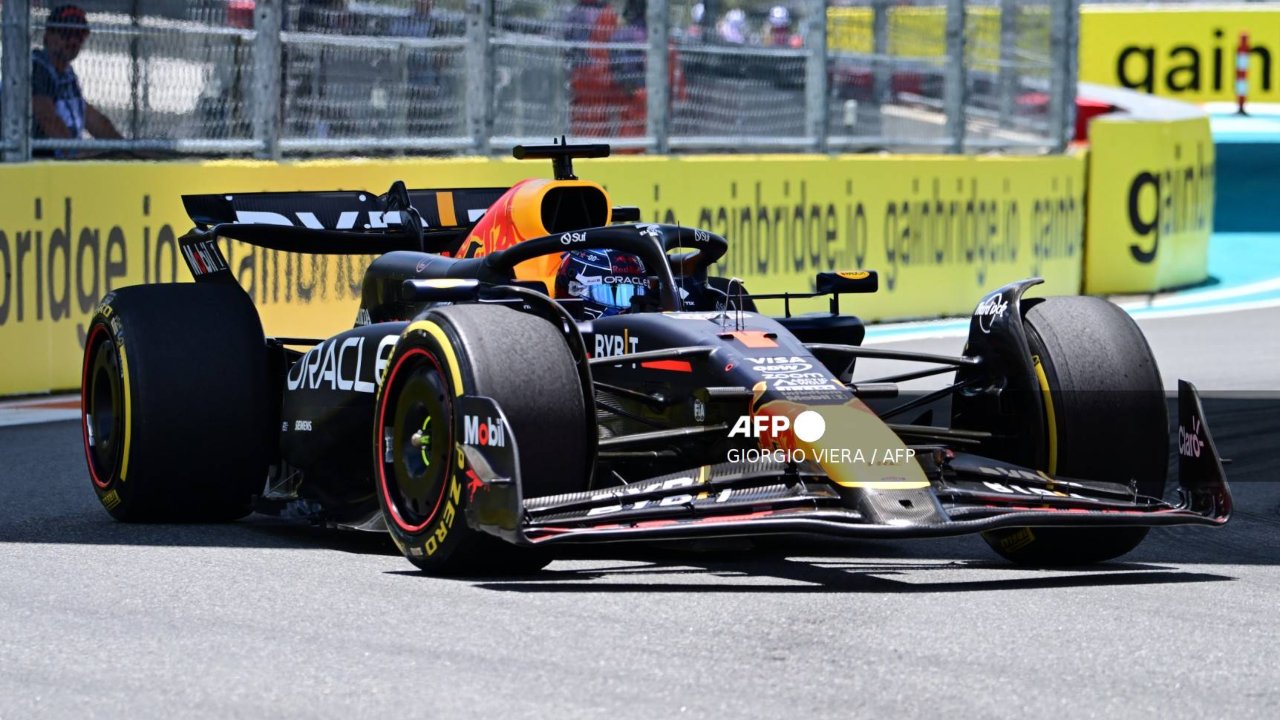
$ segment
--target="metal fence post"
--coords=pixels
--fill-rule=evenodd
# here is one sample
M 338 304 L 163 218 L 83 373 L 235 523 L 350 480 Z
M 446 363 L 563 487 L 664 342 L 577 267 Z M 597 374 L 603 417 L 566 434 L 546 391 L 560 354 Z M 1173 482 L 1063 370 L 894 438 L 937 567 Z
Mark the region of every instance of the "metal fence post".
M 997 71 L 999 126 L 1006 129 L 1012 125 L 1018 81 L 1019 69 L 1018 35 L 1017 31 L 1020 9 L 1019 0 L 1000 0 L 1000 32 L 999 65 Z
M 944 70 L 944 108 L 949 152 L 958 154 L 963 152 L 966 129 L 966 105 L 967 83 L 966 71 L 965 0 L 948 0 L 946 10 L 946 66 Z
M 826 152 L 828 144 L 829 96 L 828 89 L 827 0 L 807 0 L 805 7 L 806 39 L 806 74 L 805 78 L 806 98 L 806 134 L 811 140 L 811 148 L 817 152 Z
M 3 116 L 3 132 L 0 136 L 4 162 L 22 162 L 30 159 L 31 86 L 30 9 L 30 0 L 5 0 L 0 20 L 3 30 L 3 58 L 0 62 L 3 69 L 3 88 L 0 92 L 0 112 Z
M 481 155 L 491 154 L 492 123 L 494 100 L 492 77 L 493 71 L 493 47 L 491 41 L 493 18 L 493 0 L 468 0 L 466 8 L 467 24 L 466 69 L 467 75 L 466 109 L 467 131 L 472 140 L 474 150 Z
M 140 40 L 141 29 L 140 22 L 142 14 L 141 0 L 133 0 L 130 11 L 131 17 L 129 48 L 130 76 L 131 81 L 130 94 L 129 137 L 134 138 L 140 137 L 141 121 L 143 102 L 140 96 L 143 85 Z
M 280 144 L 281 124 L 280 120 L 282 59 L 281 29 L 283 4 L 281 0 L 257 0 L 254 11 L 254 28 L 255 26 L 252 106 L 253 138 L 262 144 L 254 155 L 260 158 L 278 160 L 280 156 Z
M 1079 0 L 1062 0 L 1051 5 L 1050 52 L 1052 67 L 1050 79 L 1049 120 L 1049 134 L 1055 152 L 1063 152 L 1074 135 L 1075 101 L 1077 88 L 1079 23 Z
M 1066 45 L 1067 75 L 1067 82 L 1064 95 L 1064 112 L 1063 125 L 1064 129 L 1063 148 L 1074 139 L 1074 130 L 1077 112 L 1076 103 L 1079 79 L 1079 58 L 1082 0 L 1066 0 L 1068 33 Z
M 669 27 L 670 23 L 669 0 L 651 0 L 647 3 L 646 14 L 647 38 L 648 42 L 645 83 L 646 91 L 646 133 L 650 140 L 652 152 L 659 154 L 669 153 L 669 128 L 670 108 Z
M 875 57 L 873 61 L 872 94 L 872 125 L 867 129 L 869 134 L 877 135 L 882 132 L 883 124 L 882 106 L 890 97 L 891 66 L 887 58 L 889 54 L 889 20 L 890 0 L 872 0 L 873 17 L 872 21 L 873 51 Z

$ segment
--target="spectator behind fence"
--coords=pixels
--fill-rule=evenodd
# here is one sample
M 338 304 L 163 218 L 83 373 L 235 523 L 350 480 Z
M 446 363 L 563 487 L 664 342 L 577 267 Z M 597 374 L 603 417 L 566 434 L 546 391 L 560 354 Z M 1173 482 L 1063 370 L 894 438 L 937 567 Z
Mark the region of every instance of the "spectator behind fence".
M 283 49 L 287 69 L 286 77 L 296 83 L 290 95 L 285 117 L 292 134 L 315 138 L 343 137 L 355 134 L 355 127 L 344 107 L 344 89 L 340 82 L 342 72 L 338 68 L 345 53 L 343 48 L 317 43 L 289 43 Z M 354 23 L 347 0 L 300 0 L 296 19 L 296 31 L 303 33 L 330 34 L 350 34 Z
M 32 50 L 32 136 L 36 139 L 80 139 L 86 131 L 95 139 L 120 139 L 121 135 L 109 119 L 83 97 L 78 79 L 71 65 L 90 32 L 84 10 L 74 5 L 59 5 L 50 12 L 43 38 L 44 47 Z M 52 153 L 36 151 L 35 156 L 75 157 L 78 153 L 60 150 Z
M 627 0 L 623 12 L 622 21 L 610 40 L 614 44 L 631 44 L 641 46 L 633 48 L 614 48 L 610 50 L 611 69 L 615 86 L 626 97 L 644 89 L 646 66 L 646 46 L 648 39 L 646 17 L 646 0 Z
M 408 131 L 417 136 L 445 135 L 450 124 L 450 108 L 445 101 L 448 97 L 443 86 L 445 79 L 444 67 L 450 57 L 447 53 L 431 49 L 415 49 L 408 53 L 407 82 L 406 92 L 409 104 Z M 422 39 L 436 37 L 441 31 L 437 18 L 433 16 L 434 0 L 415 0 L 411 12 L 405 16 L 395 18 L 388 27 L 388 35 Z
M 436 36 L 436 19 L 432 16 L 435 0 L 415 0 L 409 14 L 404 16 L 393 19 L 389 27 L 389 33 L 394 36 L 407 37 L 427 38 Z
M 692 41 L 701 41 L 703 38 L 703 26 L 705 15 L 705 5 L 701 1 L 693 5 L 690 12 L 690 22 L 685 31 L 685 39 Z
M 765 45 L 777 47 L 799 48 L 803 47 L 803 40 L 802 36 L 794 32 L 793 20 L 790 12 L 785 6 L 777 5 L 771 8 L 764 29 L 762 37 Z
M 349 8 L 347 0 L 302 0 L 298 12 L 297 29 L 302 32 L 337 34 L 349 34 L 353 29 L 354 20 Z
M 606 136 L 612 134 L 618 98 L 609 64 L 609 50 L 597 47 L 589 49 L 582 46 L 588 43 L 608 43 L 618 25 L 618 15 L 605 0 L 579 0 L 564 17 L 564 39 L 569 42 L 568 54 L 570 101 L 569 115 L 571 133 L 578 136 Z
M 748 43 L 748 25 L 745 13 L 740 8 L 732 8 L 726 12 L 724 16 L 717 25 L 717 36 L 721 42 L 740 45 Z
M 623 12 L 623 21 L 611 39 L 612 43 L 642 45 L 637 48 L 616 48 L 612 50 L 611 66 L 615 86 L 620 96 L 619 117 L 617 135 L 621 137 L 640 137 L 646 135 L 647 104 L 646 73 L 648 37 L 646 11 L 646 0 L 627 0 Z M 680 63 L 674 45 L 668 44 L 668 84 L 671 101 L 685 100 L 686 88 Z

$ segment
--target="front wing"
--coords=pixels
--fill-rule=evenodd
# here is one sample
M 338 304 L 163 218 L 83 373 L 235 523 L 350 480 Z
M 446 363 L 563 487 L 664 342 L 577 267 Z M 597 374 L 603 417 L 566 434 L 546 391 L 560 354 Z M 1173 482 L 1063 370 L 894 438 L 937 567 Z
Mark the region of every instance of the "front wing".
M 1228 521 L 1233 503 L 1220 458 L 1207 428 L 1199 398 L 1192 384 L 1179 382 L 1179 484 L 1176 502 L 1139 495 L 1132 485 L 1062 478 L 981 457 L 939 450 L 918 458 L 930 481 L 929 488 L 838 487 L 822 474 L 799 465 L 778 463 L 730 464 L 706 467 L 625 486 L 552 497 L 523 499 L 516 460 L 518 450 L 510 433 L 506 448 L 463 447 L 469 494 L 467 521 L 475 527 L 521 545 L 777 534 L 813 534 L 857 538 L 941 537 L 1014 527 L 1220 525 Z M 475 411 L 500 416 L 501 410 L 489 398 L 462 398 Z

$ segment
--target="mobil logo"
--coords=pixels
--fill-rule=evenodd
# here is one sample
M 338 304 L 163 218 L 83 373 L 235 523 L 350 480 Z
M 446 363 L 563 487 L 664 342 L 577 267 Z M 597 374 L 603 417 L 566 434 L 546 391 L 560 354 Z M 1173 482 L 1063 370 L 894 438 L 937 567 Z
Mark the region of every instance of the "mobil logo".
M 466 445 L 484 447 L 506 447 L 507 442 L 505 428 L 500 418 L 465 415 L 463 419 L 463 443 Z

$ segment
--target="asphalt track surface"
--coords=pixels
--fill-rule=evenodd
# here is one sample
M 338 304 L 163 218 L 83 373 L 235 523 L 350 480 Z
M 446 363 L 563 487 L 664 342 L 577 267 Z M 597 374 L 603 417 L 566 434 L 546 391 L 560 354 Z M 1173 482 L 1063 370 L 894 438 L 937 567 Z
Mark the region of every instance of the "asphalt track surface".
M 77 423 L 65 421 L 0 429 L 0 717 L 486 717 L 732 718 L 920 716 L 1275 717 L 1280 713 L 1280 624 L 1280 493 L 1274 457 L 1280 446 L 1280 338 L 1280 308 L 1142 321 L 1170 385 L 1178 375 L 1195 381 L 1207 395 L 1207 415 L 1236 493 L 1237 515 L 1224 529 L 1157 529 L 1139 549 L 1120 561 L 1084 569 L 1024 570 L 1000 562 L 977 537 L 884 543 L 778 542 L 757 548 L 742 540 L 692 549 L 616 547 L 566 557 L 528 579 L 439 580 L 418 574 L 383 537 L 299 527 L 261 517 L 226 526 L 127 526 L 110 521 L 89 490 Z M 957 352 L 962 339 L 899 342 L 901 347 Z

